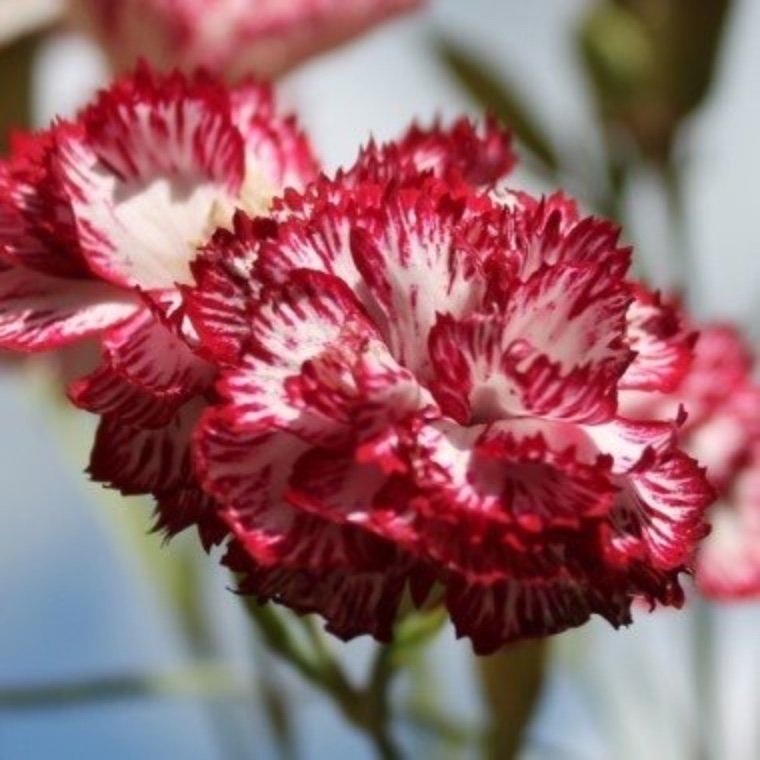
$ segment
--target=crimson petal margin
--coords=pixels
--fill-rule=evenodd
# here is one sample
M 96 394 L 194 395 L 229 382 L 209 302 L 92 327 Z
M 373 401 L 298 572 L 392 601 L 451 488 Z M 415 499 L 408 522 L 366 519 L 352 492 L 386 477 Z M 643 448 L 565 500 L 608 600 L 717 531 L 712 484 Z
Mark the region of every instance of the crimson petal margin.
M 82 338 L 98 334 L 132 316 L 139 307 L 139 300 L 135 294 L 122 292 L 106 284 L 85 280 L 71 280 L 48 276 L 23 267 L 0 262 L 0 347 L 20 351 L 31 352 L 46 351 L 72 343 Z

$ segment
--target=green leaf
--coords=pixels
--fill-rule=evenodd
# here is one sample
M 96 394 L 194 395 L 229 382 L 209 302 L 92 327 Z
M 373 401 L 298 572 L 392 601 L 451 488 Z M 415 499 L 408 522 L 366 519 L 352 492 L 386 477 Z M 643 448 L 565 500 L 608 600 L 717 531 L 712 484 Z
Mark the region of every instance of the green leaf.
M 546 173 L 557 174 L 560 166 L 554 147 L 537 120 L 510 83 L 506 81 L 502 74 L 494 71 L 491 66 L 457 44 L 446 40 L 439 40 L 436 44 L 438 58 L 457 82 L 481 108 L 493 114 L 511 128 L 517 138 Z
M 195 664 L 185 669 L 170 672 L 141 674 L 125 674 L 97 677 L 87 680 L 37 685 L 11 686 L 0 688 L 0 710 L 34 710 L 79 707 L 86 704 L 138 699 L 177 697 L 225 698 L 245 696 L 249 693 L 233 675 L 226 665 L 209 662 Z
M 264 674 L 259 681 L 259 687 L 264 711 L 267 716 L 269 725 L 280 754 L 283 760 L 296 758 L 296 745 L 293 715 L 294 711 L 283 689 L 283 685 L 274 681 L 270 674 Z
M 543 688 L 547 664 L 548 646 L 546 639 L 531 639 L 510 644 L 494 655 L 477 658 L 475 663 L 479 677 L 482 697 L 489 714 L 489 724 L 487 730 L 484 756 L 490 760 L 499 760 L 516 757 L 532 718 Z

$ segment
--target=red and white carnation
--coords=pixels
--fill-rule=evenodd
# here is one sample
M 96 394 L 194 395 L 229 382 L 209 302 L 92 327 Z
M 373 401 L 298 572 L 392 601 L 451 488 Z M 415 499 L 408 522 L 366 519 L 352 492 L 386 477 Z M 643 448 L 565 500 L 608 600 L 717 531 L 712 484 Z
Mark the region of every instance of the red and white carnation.
M 679 573 L 690 567 L 696 543 L 706 532 L 703 514 L 713 495 L 701 468 L 677 447 L 680 413 L 632 419 L 619 410 L 620 395 L 672 388 L 688 366 L 691 338 L 678 329 L 653 331 L 644 311 L 652 296 L 626 279 L 630 252 L 618 245 L 618 229 L 603 220 L 580 218 L 572 202 L 560 195 L 541 200 L 493 188 L 495 176 L 478 191 L 455 160 L 444 169 L 393 159 L 393 150 L 372 148 L 362 156 L 359 167 L 284 197 L 267 225 L 238 218 L 236 234 L 222 233 L 196 262 L 198 288 L 186 290 L 186 310 L 208 358 L 223 368 L 216 389 L 221 402 L 206 411 L 195 434 L 196 470 L 236 541 L 228 563 L 245 576 L 244 589 L 301 610 L 320 611 L 338 636 L 367 632 L 384 639 L 403 603 L 444 602 L 460 635 L 470 636 L 478 652 L 490 652 L 519 637 L 552 634 L 601 614 L 616 625 L 628 623 L 634 597 L 680 605 Z
M 231 90 L 209 77 L 156 76 L 146 66 L 103 91 L 73 122 L 61 121 L 42 134 L 17 136 L 11 158 L 0 166 L 0 347 L 29 352 L 51 350 L 94 336 L 102 343 L 102 364 L 95 372 L 71 385 L 70 396 L 75 404 L 103 416 L 90 468 L 94 478 L 130 493 L 154 493 L 161 504 L 160 520 L 172 533 L 195 520 L 208 499 L 196 486 L 190 465 L 189 444 L 192 430 L 215 374 L 215 368 L 195 354 L 196 338 L 182 314 L 178 287 L 192 282 L 191 265 L 198 248 L 217 227 L 230 224 L 236 207 L 254 214 L 267 213 L 273 196 L 289 186 L 302 186 L 316 175 L 318 164 L 292 117 L 278 116 L 269 87 L 247 82 Z
M 683 446 L 707 468 L 707 475 L 719 496 L 709 514 L 712 530 L 710 536 L 701 544 L 696 561 L 696 580 L 699 591 L 719 601 L 760 596 L 760 388 L 753 376 L 755 360 L 751 349 L 735 327 L 727 324 L 711 323 L 702 327 L 696 344 L 694 359 L 680 381 L 665 395 L 651 394 L 646 398 L 633 396 L 622 400 L 633 414 L 650 414 L 682 405 L 688 416 L 682 431 Z M 675 312 L 673 307 L 659 303 L 659 311 L 669 320 Z
M 560 194 L 540 199 L 504 188 L 504 178 L 514 162 L 509 137 L 494 124 L 415 127 L 394 144 L 367 147 L 354 166 L 331 179 L 319 174 L 311 149 L 291 118 L 278 115 L 268 89 L 248 82 L 230 90 L 208 76 L 157 76 L 144 67 L 105 91 L 73 121 L 17 139 L 11 159 L 0 165 L 0 347 L 35 353 L 94 338 L 101 346 L 101 366 L 69 388 L 75 405 L 102 415 L 89 470 L 95 479 L 130 494 L 153 494 L 159 505 L 159 525 L 170 534 L 196 524 L 206 545 L 229 538 L 225 563 L 240 576 L 242 590 L 302 612 L 318 612 L 343 639 L 366 632 L 386 641 L 408 605 L 445 604 L 460 635 L 471 637 L 477 652 L 490 652 L 519 637 L 553 634 L 599 613 L 616 625 L 627 623 L 634 598 L 678 606 L 683 601 L 678 574 L 690 569 L 712 492 L 701 468 L 677 446 L 685 415 L 669 398 L 687 380 L 694 337 L 657 297 L 627 279 L 630 251 L 618 245 L 618 229 L 603 220 L 581 217 L 572 201 Z
M 244 75 L 278 76 L 311 57 L 346 42 L 388 19 L 419 6 L 422 0 L 118 0 L 70 0 L 82 22 L 100 40 L 119 71 L 130 68 L 142 57 L 162 69 L 179 67 L 187 72 L 203 66 L 232 80 Z

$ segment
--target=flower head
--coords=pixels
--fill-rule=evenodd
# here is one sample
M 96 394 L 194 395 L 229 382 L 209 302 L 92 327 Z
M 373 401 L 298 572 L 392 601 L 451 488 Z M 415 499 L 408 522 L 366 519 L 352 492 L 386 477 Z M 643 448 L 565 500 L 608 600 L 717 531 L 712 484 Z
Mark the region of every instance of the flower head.
M 0 347 L 37 352 L 96 337 L 103 357 L 99 368 L 69 387 L 72 401 L 102 416 L 89 468 L 92 478 L 130 494 L 152 494 L 159 502 L 159 525 L 170 534 L 196 524 L 206 545 L 227 540 L 226 564 L 240 576 L 242 590 L 304 612 L 319 612 L 339 637 L 368 633 L 386 641 L 407 604 L 445 603 L 459 634 L 471 638 L 477 651 L 486 653 L 522 636 L 548 635 L 600 614 L 616 625 L 628 622 L 633 599 L 679 605 L 679 573 L 689 569 L 712 493 L 700 467 L 677 447 L 683 412 L 658 400 L 679 387 L 686 377 L 694 338 L 656 296 L 627 279 L 630 251 L 618 245 L 619 230 L 603 220 L 581 217 L 572 201 L 560 193 L 540 200 L 504 187 L 513 160 L 509 137 L 494 124 L 414 127 L 395 144 L 368 146 L 355 165 L 331 178 L 322 175 L 293 119 L 278 116 L 268 89 L 248 82 L 230 90 L 208 76 L 156 75 L 145 67 L 106 90 L 72 122 L 60 122 L 43 134 L 19 137 L 12 157 L 0 166 Z
M 406 591 L 417 602 L 441 595 L 460 634 L 471 637 L 478 652 L 492 651 L 514 638 L 555 633 L 599 613 L 616 625 L 627 622 L 634 597 L 679 605 L 678 574 L 689 567 L 696 543 L 707 531 L 702 517 L 712 493 L 698 465 L 676 447 L 680 414 L 631 419 L 619 413 L 619 396 L 672 386 L 690 349 L 690 336 L 653 327 L 641 314 L 650 295 L 625 279 L 631 253 L 618 245 L 618 229 L 601 220 L 580 218 L 572 202 L 560 195 L 541 200 L 520 193 L 474 188 L 465 176 L 403 161 L 381 166 L 395 151 L 370 149 L 360 166 L 276 203 L 274 223 L 262 229 L 239 217 L 237 234 L 219 236 L 194 266 L 206 275 L 186 295 L 186 311 L 206 351 L 222 367 L 217 404 L 204 414 L 194 439 L 197 473 L 235 539 L 234 568 L 247 568 L 246 589 L 297 608 L 320 611 L 339 635 L 387 634 Z M 334 600 L 345 593 L 352 601 L 350 622 L 335 611 Z
M 422 0 L 119 0 L 71 0 L 83 21 L 103 44 L 119 70 L 129 68 L 142 56 L 161 68 L 179 67 L 189 71 L 201 66 L 235 79 L 242 75 L 276 76 L 290 69 L 304 60 L 353 38 L 388 18 L 417 7 Z
M 726 600 L 760 596 L 760 411 L 760 389 L 753 377 L 754 355 L 735 326 L 713 322 L 701 328 L 693 363 L 667 394 L 654 394 L 645 399 L 634 397 L 625 400 L 632 414 L 648 414 L 682 405 L 688 416 L 682 432 L 683 446 L 707 468 L 707 475 L 719 496 L 709 514 L 712 532 L 699 548 L 696 564 L 696 579 L 699 590 L 709 597 Z
M 230 224 L 235 207 L 265 214 L 273 196 L 289 185 L 302 186 L 316 175 L 317 165 L 309 146 L 292 118 L 278 115 L 269 88 L 247 82 L 231 90 L 209 77 L 158 76 L 145 67 L 115 83 L 71 122 L 59 122 L 43 134 L 18 136 L 10 159 L 0 166 L 0 347 L 24 351 L 51 350 L 92 336 L 102 342 L 102 364 L 95 372 L 71 385 L 70 395 L 75 404 L 103 416 L 91 466 L 92 477 L 132 493 L 153 493 L 169 506 L 161 517 L 171 531 L 183 526 L 207 498 L 192 483 L 189 453 L 190 434 L 216 370 L 194 353 L 194 337 L 181 313 L 178 286 L 192 282 L 191 265 L 198 248 L 219 225 Z

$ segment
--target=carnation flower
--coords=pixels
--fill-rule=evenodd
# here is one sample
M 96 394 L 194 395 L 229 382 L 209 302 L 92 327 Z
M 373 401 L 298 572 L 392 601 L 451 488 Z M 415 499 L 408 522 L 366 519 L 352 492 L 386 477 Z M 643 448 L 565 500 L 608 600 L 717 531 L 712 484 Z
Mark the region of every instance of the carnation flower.
M 247 83 L 230 90 L 209 77 L 157 76 L 144 66 L 103 93 L 72 122 L 60 122 L 45 133 L 17 136 L 12 157 L 0 167 L 0 347 L 27 352 L 47 351 L 94 338 L 100 345 L 103 363 L 96 371 L 72 384 L 68 392 L 74 404 L 102 416 L 90 464 L 90 476 L 127 494 L 153 494 L 159 503 L 158 526 L 171 534 L 197 523 L 205 544 L 220 541 L 224 533 L 215 515 L 212 499 L 198 488 L 190 457 L 190 442 L 196 422 L 212 394 L 216 366 L 183 313 L 178 288 L 214 275 L 204 260 L 193 263 L 197 250 L 221 224 L 216 238 L 222 239 L 236 207 L 266 215 L 273 196 L 290 187 L 302 187 L 317 174 L 317 166 L 308 144 L 291 117 L 278 116 L 268 87 Z M 458 168 L 477 172 L 484 183 L 498 181 L 513 163 L 508 138 L 491 124 L 482 132 L 462 120 L 449 129 L 414 127 L 393 151 L 397 174 L 421 165 L 443 177 Z M 271 224 L 260 221 L 257 234 L 264 235 Z
M 608 222 L 579 216 L 573 203 L 560 194 L 544 199 L 493 188 L 496 177 L 486 176 L 479 192 L 462 167 L 393 159 L 393 149 L 370 149 L 354 169 L 279 200 L 267 225 L 238 217 L 235 233 L 221 232 L 194 265 L 197 287 L 186 289 L 186 310 L 206 357 L 221 367 L 217 403 L 205 412 L 195 434 L 196 471 L 235 539 L 227 564 L 244 575 L 243 590 L 326 617 L 331 630 L 346 638 L 364 632 L 386 639 L 403 605 L 444 602 L 456 627 L 483 654 L 519 637 L 552 634 L 601 614 L 616 626 L 628 622 L 635 597 L 677 605 L 683 600 L 677 576 L 689 568 L 697 541 L 706 533 L 703 514 L 713 495 L 700 467 L 677 447 L 679 412 L 635 420 L 619 412 L 619 396 L 672 388 L 684 374 L 691 338 L 680 331 L 654 331 L 646 311 L 652 296 L 626 279 L 630 252 L 618 245 L 618 230 Z
M 414 127 L 396 143 L 366 148 L 356 165 L 332 178 L 317 175 L 316 161 L 292 119 L 278 116 L 268 89 L 248 83 L 231 90 L 204 76 L 157 76 L 144 68 L 109 88 L 73 122 L 60 122 L 43 134 L 17 137 L 13 156 L 0 166 L 0 346 L 34 353 L 95 337 L 101 346 L 102 365 L 69 389 L 74 404 L 102 415 L 89 471 L 95 479 L 129 493 L 156 496 L 160 526 L 170 533 L 196 524 L 206 545 L 229 538 L 225 563 L 240 576 L 242 590 L 302 612 L 318 612 L 341 638 L 367 633 L 385 641 L 408 605 L 445 604 L 460 635 L 469 636 L 478 652 L 489 652 L 518 637 L 555 633 L 599 613 L 616 625 L 628 622 L 633 599 L 680 605 L 679 574 L 689 569 L 712 492 L 700 467 L 676 446 L 683 413 L 666 405 L 637 416 L 624 410 L 678 389 L 688 368 L 693 339 L 652 294 L 626 279 L 631 252 L 618 244 L 618 229 L 603 220 L 580 217 L 572 201 L 559 194 L 541 200 L 503 187 L 513 161 L 509 137 L 493 124 Z
M 683 446 L 707 468 L 707 476 L 717 491 L 718 501 L 708 514 L 713 530 L 697 552 L 696 577 L 698 587 L 706 596 L 720 600 L 754 597 L 760 594 L 760 389 L 753 378 L 754 355 L 737 329 L 729 324 L 710 323 L 702 328 L 696 346 L 694 360 L 677 385 L 666 395 L 652 394 L 646 400 L 636 396 L 623 400 L 632 414 L 652 414 L 682 405 L 689 416 L 683 428 Z M 662 311 L 674 313 L 674 307 L 661 305 Z
M 302 185 L 316 174 L 317 166 L 309 147 L 292 118 L 278 116 L 268 87 L 247 83 L 230 90 L 208 77 L 157 76 L 144 67 L 106 90 L 72 122 L 61 121 L 42 134 L 17 136 L 11 158 L 0 166 L 0 347 L 29 352 L 52 350 L 93 336 L 101 340 L 103 360 L 99 370 L 72 385 L 69 395 L 78 406 L 103 415 L 91 464 L 92 477 L 132 493 L 155 493 L 162 507 L 161 520 L 172 533 L 195 519 L 208 499 L 196 486 L 190 466 L 188 441 L 216 369 L 193 352 L 194 337 L 181 314 L 178 285 L 192 282 L 190 265 L 197 249 L 219 225 L 230 224 L 235 207 L 265 214 L 273 195 L 289 185 Z
M 262 76 L 278 76 L 308 58 L 345 42 L 389 18 L 419 6 L 422 0 L 119 0 L 71 0 L 82 20 L 102 43 L 118 69 L 130 68 L 143 56 L 160 68 L 181 68 L 189 71 L 201 66 L 226 75 L 230 79 L 252 73 Z

